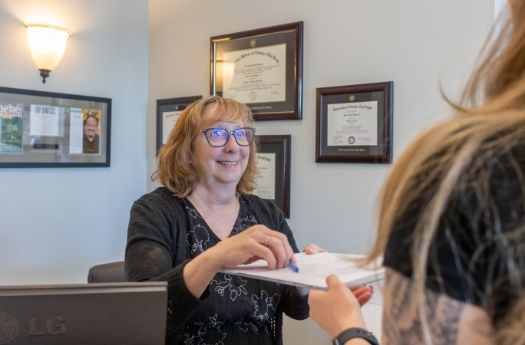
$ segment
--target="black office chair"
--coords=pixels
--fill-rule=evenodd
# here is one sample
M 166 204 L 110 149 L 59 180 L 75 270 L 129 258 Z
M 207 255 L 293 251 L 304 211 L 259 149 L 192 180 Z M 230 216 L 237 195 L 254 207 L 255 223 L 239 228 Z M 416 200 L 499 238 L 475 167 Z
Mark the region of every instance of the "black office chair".
M 96 265 L 90 268 L 87 279 L 87 283 L 102 283 L 125 282 L 124 260 L 118 262 L 108 263 L 104 264 Z

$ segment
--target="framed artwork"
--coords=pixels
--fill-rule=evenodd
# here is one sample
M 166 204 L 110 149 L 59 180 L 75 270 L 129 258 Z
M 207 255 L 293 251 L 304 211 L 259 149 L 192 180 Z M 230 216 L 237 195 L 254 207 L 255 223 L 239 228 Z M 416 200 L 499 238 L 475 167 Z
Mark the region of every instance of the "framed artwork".
M 391 163 L 392 159 L 393 127 L 393 82 L 389 82 L 322 88 L 317 88 L 317 109 L 316 162 L 380 163 Z
M 202 98 L 202 96 L 192 96 L 188 97 L 185 97 L 156 100 L 157 119 L 156 138 L 156 151 L 157 153 L 166 142 L 171 131 L 175 125 L 181 113 L 188 106 L 195 101 Z
M 0 87 L 0 168 L 44 168 L 67 167 L 110 167 L 110 144 L 111 112 L 112 100 L 108 98 L 75 95 L 28 90 Z
M 302 81 L 303 59 L 303 21 L 287 24 L 218 36 L 211 38 L 211 73 L 210 94 L 232 98 L 247 105 L 251 109 L 256 121 L 302 119 Z
M 291 135 L 258 135 L 257 138 L 259 145 L 259 151 L 257 158 L 259 173 L 257 180 L 258 187 L 252 192 L 257 196 L 274 201 L 284 214 L 285 218 L 290 218 L 290 167 L 291 139 Z

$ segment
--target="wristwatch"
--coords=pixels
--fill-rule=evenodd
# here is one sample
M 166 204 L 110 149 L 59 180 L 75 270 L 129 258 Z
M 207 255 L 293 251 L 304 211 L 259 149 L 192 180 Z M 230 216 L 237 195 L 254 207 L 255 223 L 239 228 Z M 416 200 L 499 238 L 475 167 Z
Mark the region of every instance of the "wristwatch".
M 344 331 L 332 340 L 333 345 L 342 345 L 349 340 L 355 338 L 361 338 L 367 341 L 373 345 L 379 345 L 378 341 L 372 333 L 365 330 L 361 328 L 351 328 Z

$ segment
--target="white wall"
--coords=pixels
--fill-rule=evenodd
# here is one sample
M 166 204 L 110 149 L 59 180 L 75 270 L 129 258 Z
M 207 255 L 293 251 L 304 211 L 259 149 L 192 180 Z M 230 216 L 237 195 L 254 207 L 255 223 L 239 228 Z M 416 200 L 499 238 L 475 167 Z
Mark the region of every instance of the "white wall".
M 0 0 L 0 86 L 34 90 L 111 98 L 113 102 L 112 115 L 111 168 L 23 169 L 0 169 L 0 285 L 63 283 L 85 283 L 89 266 L 123 259 L 129 213 L 132 202 L 146 191 L 146 125 L 148 42 L 148 0 L 142 0 L 45 0 Z M 28 23 L 43 23 L 66 27 L 73 32 L 62 60 L 43 85 L 29 51 L 25 26 Z
M 381 185 L 390 165 L 315 163 L 315 134 L 316 88 L 394 80 L 394 160 L 423 127 L 449 114 L 449 108 L 438 93 L 440 80 L 450 96 L 455 96 L 465 78 L 467 69 L 476 55 L 493 21 L 494 1 L 465 0 L 423 1 L 411 0 L 341 1 L 269 0 L 264 2 L 227 0 L 216 2 L 201 0 L 186 1 L 150 0 L 150 36 L 148 114 L 148 174 L 155 169 L 155 99 L 209 94 L 209 38 L 213 36 L 302 20 L 305 28 L 304 47 L 304 102 L 303 121 L 265 121 L 256 123 L 258 134 L 292 134 L 291 217 L 289 221 L 300 246 L 315 242 L 334 252 L 363 253 L 372 239 L 375 204 Z M 157 185 L 149 181 L 148 191 Z
M 449 108 L 439 95 L 439 81 L 450 96 L 455 96 L 463 83 L 470 67 L 493 21 L 495 1 L 463 0 L 420 1 L 416 0 L 324 0 L 277 0 L 255 1 L 224 0 L 219 2 L 204 0 L 150 0 L 150 35 L 148 117 L 148 175 L 155 169 L 155 99 L 209 94 L 209 39 L 213 36 L 304 20 L 304 84 L 303 121 L 256 122 L 258 134 L 292 134 L 291 217 L 289 221 L 300 248 L 313 241 L 333 252 L 364 253 L 373 239 L 377 196 L 390 165 L 315 163 L 315 134 L 316 88 L 388 81 L 394 81 L 394 161 L 421 128 L 449 114 Z M 329 344 L 328 336 L 310 322 L 295 322 L 287 320 L 286 325 L 285 344 Z M 157 185 L 149 182 L 148 191 Z

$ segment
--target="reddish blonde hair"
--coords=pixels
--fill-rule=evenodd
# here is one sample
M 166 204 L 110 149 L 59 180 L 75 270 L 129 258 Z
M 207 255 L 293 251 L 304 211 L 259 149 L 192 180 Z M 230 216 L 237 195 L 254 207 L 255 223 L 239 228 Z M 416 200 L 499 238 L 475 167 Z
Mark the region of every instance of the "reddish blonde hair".
M 232 99 L 210 96 L 192 103 L 182 112 L 165 145 L 159 150 L 157 170 L 152 175 L 152 180 L 157 181 L 167 188 L 178 197 L 184 197 L 190 194 L 195 187 L 197 178 L 193 158 L 193 140 L 203 122 L 242 121 L 245 126 L 253 127 L 253 115 L 247 106 Z M 237 186 L 237 192 L 242 193 L 251 192 L 256 186 L 255 179 L 258 172 L 255 157 L 257 153 L 258 143 L 255 139 L 250 148 L 250 154 L 247 167 Z M 205 107 L 210 104 L 215 104 L 217 108 L 212 118 L 202 118 Z

